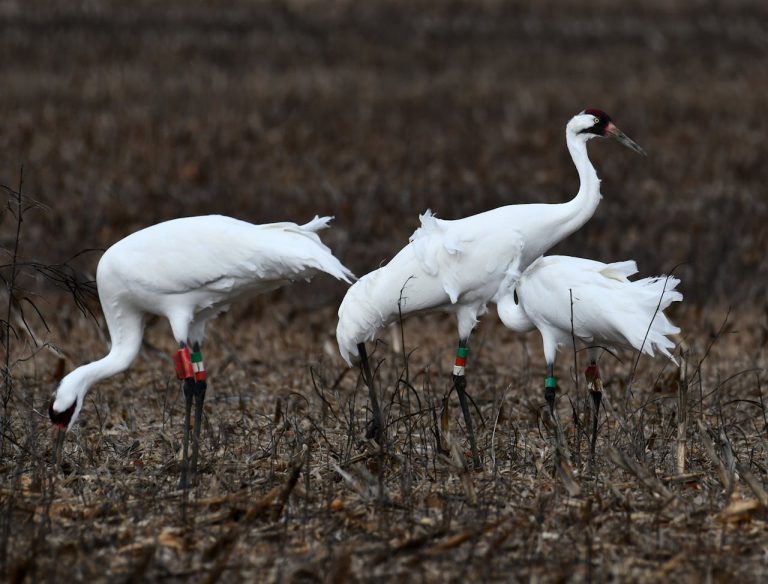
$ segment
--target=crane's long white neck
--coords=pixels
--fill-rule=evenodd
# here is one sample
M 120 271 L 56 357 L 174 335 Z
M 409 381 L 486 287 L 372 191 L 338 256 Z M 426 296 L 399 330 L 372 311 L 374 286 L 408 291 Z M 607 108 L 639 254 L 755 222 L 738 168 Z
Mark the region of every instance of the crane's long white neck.
M 579 190 L 576 196 L 570 201 L 564 204 L 568 211 L 569 217 L 563 228 L 568 231 L 565 236 L 569 235 L 585 224 L 593 215 L 602 197 L 600 190 L 600 180 L 587 154 L 587 139 L 575 133 L 569 127 L 566 132 L 566 140 L 567 146 L 577 170 L 580 182 Z
M 525 333 L 534 329 L 535 325 L 529 318 L 527 314 L 520 304 L 515 301 L 512 290 L 500 298 L 497 304 L 497 311 L 501 321 L 506 327 L 515 332 L 520 333 Z
M 126 370 L 137 355 L 140 348 L 143 331 L 143 319 L 139 316 L 132 313 L 127 319 L 125 314 L 114 314 L 108 308 L 103 307 L 112 339 L 112 345 L 109 353 L 101 359 L 81 366 L 71 372 L 62 379 L 56 390 L 53 403 L 53 409 L 57 412 L 64 412 L 74 403 L 76 407 L 66 429 L 71 428 L 80 413 L 86 393 L 95 384 L 111 376 Z
M 593 215 L 602 197 L 600 190 L 600 180 L 587 154 L 587 135 L 577 134 L 570 126 L 566 128 L 566 143 L 578 173 L 580 184 L 578 192 L 573 199 L 565 203 L 550 205 L 546 217 L 542 217 L 542 221 L 532 226 L 537 232 L 535 237 L 529 237 L 526 246 L 523 269 L 538 257 L 583 226 Z

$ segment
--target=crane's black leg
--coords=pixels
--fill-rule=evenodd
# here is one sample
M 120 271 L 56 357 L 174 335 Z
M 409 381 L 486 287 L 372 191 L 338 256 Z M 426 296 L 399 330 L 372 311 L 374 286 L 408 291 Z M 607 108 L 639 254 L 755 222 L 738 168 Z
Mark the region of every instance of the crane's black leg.
M 549 407 L 550 414 L 554 420 L 555 414 L 555 401 L 557 389 L 557 382 L 554 373 L 554 363 L 547 363 L 547 376 L 545 383 L 544 395 Z
M 602 382 L 599 369 L 597 362 L 593 360 L 587 368 L 585 372 L 588 387 L 590 387 L 593 405 L 592 426 L 592 434 L 590 446 L 590 460 L 594 462 L 598 425 L 599 411 L 601 403 L 603 390 Z
M 548 407 L 554 431 L 554 472 L 556 473 L 561 463 L 563 453 L 567 452 L 563 439 L 561 427 L 556 413 L 555 404 L 558 387 L 554 372 L 554 361 L 547 364 L 547 375 L 544 392 Z
M 195 409 L 194 434 L 192 446 L 191 469 L 191 483 L 194 484 L 196 480 L 200 438 L 202 423 L 203 406 L 207 385 L 207 379 L 199 343 L 195 342 L 191 356 L 192 365 L 194 370 L 194 389 Z
M 466 340 L 460 339 L 455 362 L 453 374 L 453 382 L 457 393 L 464 418 L 470 443 L 471 450 L 474 468 L 478 470 L 482 468 L 477 448 L 476 440 L 467 397 L 466 392 L 466 379 L 464 374 L 466 361 L 469 351 Z
M 194 379 L 183 379 L 183 390 L 185 398 L 185 418 L 183 432 L 182 459 L 181 477 L 179 484 L 179 488 L 186 489 L 189 484 L 188 480 L 189 462 L 188 455 L 189 447 L 189 430 L 191 418 L 191 413 L 194 391 Z
M 360 365 L 363 379 L 369 390 L 372 412 L 372 419 L 366 434 L 366 438 L 375 440 L 380 443 L 383 433 L 383 420 L 378 398 L 374 388 L 373 376 L 371 371 L 366 349 L 364 343 L 359 343 L 357 346 L 360 359 Z
M 187 345 L 182 341 L 180 350 L 174 356 L 174 361 L 176 368 L 177 378 L 183 381 L 183 390 L 185 398 L 185 418 L 183 432 L 182 457 L 182 462 L 181 475 L 179 485 L 179 489 L 186 489 L 189 485 L 188 477 L 189 469 L 188 449 L 189 441 L 189 430 L 192 404 L 195 391 L 195 387 L 194 372 L 191 363 L 191 356 Z
M 192 347 L 192 367 L 195 372 L 195 387 L 194 391 L 195 399 L 195 434 L 192 441 L 192 455 L 191 468 L 192 484 L 194 484 L 197 478 L 197 460 L 200 449 L 200 431 L 203 426 L 203 403 L 205 400 L 205 391 L 208 387 L 208 382 L 206 381 L 205 366 L 203 362 L 203 355 L 200 351 L 200 343 L 195 343 Z

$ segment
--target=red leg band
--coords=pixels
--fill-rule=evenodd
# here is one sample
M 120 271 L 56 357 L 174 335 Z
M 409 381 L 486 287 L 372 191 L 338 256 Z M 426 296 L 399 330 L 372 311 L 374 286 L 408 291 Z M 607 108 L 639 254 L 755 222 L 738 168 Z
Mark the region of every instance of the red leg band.
M 588 381 L 593 382 L 598 379 L 600 379 L 600 373 L 597 364 L 593 363 L 588 366 L 585 371 L 585 376 Z
M 177 378 L 181 380 L 195 377 L 195 374 L 192 363 L 189 348 L 185 347 L 177 351 L 173 356 L 174 363 L 175 365 Z

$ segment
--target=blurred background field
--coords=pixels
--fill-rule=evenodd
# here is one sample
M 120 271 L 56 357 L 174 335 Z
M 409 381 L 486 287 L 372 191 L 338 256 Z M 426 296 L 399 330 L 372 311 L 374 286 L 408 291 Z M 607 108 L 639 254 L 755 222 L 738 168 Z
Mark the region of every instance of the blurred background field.
M 609 459 L 614 446 L 660 477 L 673 476 L 671 442 L 676 421 L 673 368 L 659 361 L 641 360 L 633 396 L 623 403 L 634 356 L 606 362 L 607 392 L 615 404 L 603 423 L 597 477 L 575 456 L 578 493 L 552 474 L 551 446 L 541 418 L 543 369 L 538 336 L 515 337 L 498 326 L 493 308 L 477 330 L 468 374 L 484 419 L 485 472 L 471 478 L 435 454 L 430 407 L 447 393 L 455 328 L 449 316 L 406 322 L 412 380 L 424 403 L 406 403 L 397 382 L 404 362 L 385 345 L 379 346 L 381 387 L 392 400 L 391 458 L 372 464 L 361 443 L 366 398 L 336 353 L 333 335 L 342 286 L 323 277 L 239 306 L 212 326 L 207 357 L 214 378 L 204 431 L 208 468 L 186 507 L 175 489 L 181 402 L 168 359 L 173 346 L 165 322 L 150 326 L 144 352 L 131 371 L 93 390 L 67 448 L 67 474 L 46 466 L 50 445 L 45 409 L 59 371 L 59 360 L 22 335 L 5 340 L 14 382 L 2 447 L 2 574 L 9 578 L 58 581 L 65 578 L 311 581 L 385 581 L 406 575 L 424 580 L 719 580 L 731 574 L 756 582 L 767 576 L 764 502 L 742 477 L 766 484 L 766 417 L 761 390 L 768 338 L 768 228 L 768 117 L 768 6 L 763 2 L 439 1 L 65 2 L 0 0 L 0 183 L 17 190 L 23 164 L 23 193 L 44 206 L 25 213 L 19 247 L 20 261 L 70 265 L 80 285 L 92 280 L 101 249 L 141 227 L 178 216 L 221 213 L 258 223 L 335 215 L 324 240 L 357 275 L 368 272 L 400 250 L 428 207 L 444 218 L 457 218 L 510 203 L 566 201 L 579 185 L 563 139 L 566 120 L 585 107 L 599 107 L 650 153 L 645 159 L 607 142 L 589 144 L 605 197 L 592 221 L 553 251 L 608 261 L 636 259 L 644 276 L 675 270 L 686 301 L 671 312 L 691 347 L 696 400 L 691 402 L 691 480 L 653 487 Z M 108 342 L 97 321 L 78 311 L 71 293 L 22 268 L 14 295 L 31 299 L 50 330 L 25 300 L 29 325 L 65 354 L 65 370 L 104 354 Z M 0 215 L 3 278 L 7 279 L 17 224 L 12 203 Z M 308 447 L 313 455 L 280 510 L 267 495 L 284 484 Z M 560 408 L 575 453 L 579 438 L 567 398 Z M 465 445 L 455 403 L 451 409 L 454 439 Z M 745 513 L 728 514 L 735 501 L 759 501 Z M 570 378 L 573 358 L 562 356 L 560 377 Z M 333 469 L 335 463 L 353 473 L 358 487 Z M 260 499 L 272 506 L 266 515 L 254 509 Z M 717 457 L 706 448 L 710 432 Z M 565 394 L 579 400 L 575 384 Z

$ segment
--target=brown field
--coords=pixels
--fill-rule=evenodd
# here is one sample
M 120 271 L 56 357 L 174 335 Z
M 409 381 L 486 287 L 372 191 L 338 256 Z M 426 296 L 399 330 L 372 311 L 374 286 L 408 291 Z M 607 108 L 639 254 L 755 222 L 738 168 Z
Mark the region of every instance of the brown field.
M 0 177 L 8 203 L 0 213 L 0 274 L 15 303 L 0 295 L 4 403 L 0 439 L 0 574 L 6 581 L 233 581 L 298 582 L 478 581 L 755 582 L 768 580 L 768 417 L 762 392 L 767 361 L 768 185 L 768 5 L 764 2 L 456 1 L 211 2 L 65 2 L 0 0 Z M 186 494 L 178 490 L 183 399 L 169 359 L 174 347 L 166 322 L 150 323 L 141 355 L 130 370 L 92 389 L 58 467 L 52 466 L 47 401 L 61 373 L 104 354 L 108 341 L 91 283 L 101 249 L 142 226 L 183 215 L 223 213 L 258 223 L 336 215 L 324 239 L 357 275 L 373 269 L 404 245 L 426 207 L 450 219 L 515 202 L 562 202 L 577 192 L 577 178 L 562 138 L 565 121 L 585 107 L 600 107 L 650 153 L 645 159 L 607 142 L 589 145 L 605 197 L 592 221 L 553 251 L 608 261 L 636 258 L 644 275 L 675 271 L 686 300 L 670 312 L 688 342 L 687 404 L 678 407 L 679 372 L 670 364 L 625 353 L 603 359 L 606 393 L 595 465 L 589 465 L 583 355 L 562 354 L 558 366 L 562 392 L 558 409 L 569 457 L 557 456 L 543 397 L 544 365 L 538 335 L 517 336 L 502 329 L 492 307 L 473 335 L 468 388 L 484 421 L 478 432 L 484 469 L 468 471 L 466 431 L 449 381 L 456 334 L 451 316 L 430 316 L 404 322 L 406 360 L 387 330 L 373 353 L 389 426 L 381 450 L 365 440 L 368 393 L 337 355 L 334 316 L 345 287 L 323 276 L 238 306 L 211 326 L 205 352 L 211 381 L 206 403 L 200 483 Z M 687 472 L 674 469 L 678 422 L 684 410 L 687 421 Z M 23 165 L 23 222 L 16 200 Z

